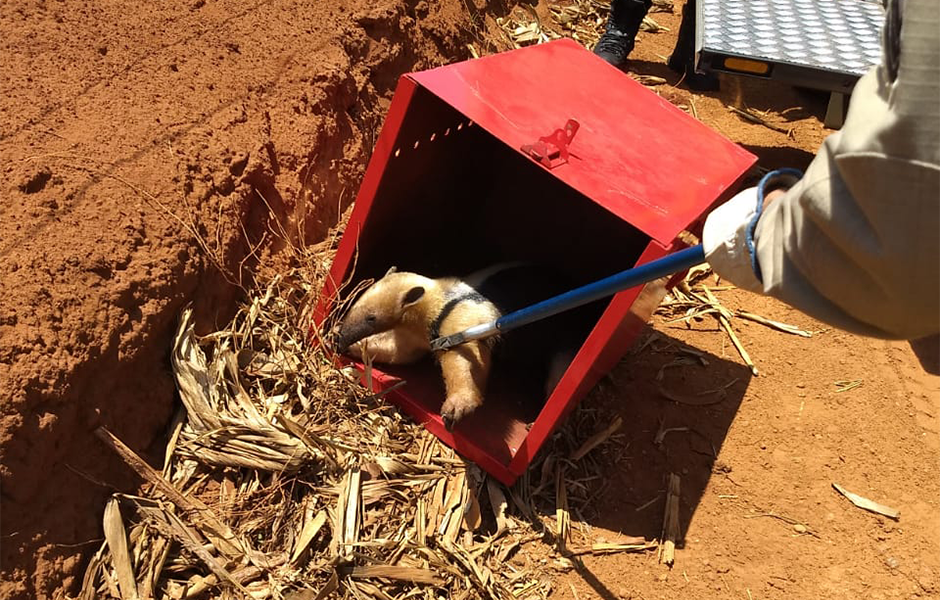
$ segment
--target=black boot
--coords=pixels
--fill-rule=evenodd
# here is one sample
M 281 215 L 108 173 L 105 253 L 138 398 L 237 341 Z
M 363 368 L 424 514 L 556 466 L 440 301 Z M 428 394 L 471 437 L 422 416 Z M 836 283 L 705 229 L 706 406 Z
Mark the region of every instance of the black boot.
M 635 39 L 643 20 L 652 4 L 652 0 L 612 0 L 607 24 L 605 30 L 594 49 L 595 54 L 614 66 L 621 66 L 635 45 Z
M 701 74 L 695 72 L 694 57 L 694 40 L 696 0 L 688 0 L 683 9 L 682 17 L 676 45 L 667 63 L 668 67 L 675 72 L 685 75 L 684 81 L 690 89 L 697 91 L 717 91 L 719 87 L 719 81 L 715 73 Z

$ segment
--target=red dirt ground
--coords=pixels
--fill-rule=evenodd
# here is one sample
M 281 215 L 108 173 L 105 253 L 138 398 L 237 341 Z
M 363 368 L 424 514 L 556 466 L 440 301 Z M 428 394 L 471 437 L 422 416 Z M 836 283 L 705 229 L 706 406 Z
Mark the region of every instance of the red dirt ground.
M 467 43 L 491 49 L 493 18 L 507 13 L 512 4 L 472 1 L 353 0 L 329 2 L 198 0 L 187 2 L 8 1 L 1 4 L 0 152 L 4 174 L 0 212 L 0 449 L 2 456 L 2 529 L 0 542 L 0 595 L 6 598 L 58 598 L 75 593 L 88 552 L 99 542 L 103 501 L 112 490 L 131 490 L 136 483 L 91 433 L 103 424 L 135 449 L 159 459 L 175 394 L 167 357 L 171 330 L 181 306 L 195 301 L 203 330 L 225 323 L 260 257 L 274 254 L 268 214 L 290 223 L 293 242 L 317 242 L 352 200 L 398 74 L 468 57 Z M 594 541 L 623 534 L 657 537 L 662 520 L 664 477 L 670 471 L 682 476 L 681 528 L 684 538 L 671 571 L 646 554 L 586 557 L 576 570 L 558 573 L 557 598 L 936 598 L 940 587 L 940 378 L 926 374 L 907 344 L 864 339 L 831 330 L 774 301 L 732 290 L 717 293 L 729 308 L 742 308 L 819 333 L 808 340 L 737 320 L 738 333 L 761 372 L 752 378 L 724 335 L 707 320 L 688 328 L 656 318 L 650 330 L 661 334 L 599 385 L 584 408 L 622 414 L 626 424 L 614 442 L 588 458 L 605 474 L 586 488 L 575 528 Z M 763 167 L 804 166 L 828 131 L 820 125 L 826 99 L 786 87 L 725 79 L 720 93 L 694 95 L 681 85 L 656 88 L 674 103 L 693 107 L 700 120 L 759 155 Z M 732 383 L 722 403 L 697 408 L 665 400 L 656 389 L 656 373 L 674 358 L 679 343 L 707 352 L 708 365 L 669 368 L 663 385 L 686 395 Z M 629 69 L 678 80 L 663 64 L 678 31 L 677 15 L 652 15 L 671 32 L 642 35 Z M 832 482 L 902 511 L 898 523 L 857 509 L 831 489 Z M 725 107 L 743 102 L 792 128 L 792 136 L 742 121 Z M 652 441 L 661 426 L 691 428 L 667 434 L 661 446 Z M 816 534 L 802 533 L 767 512 L 794 519 Z M 862 380 L 860 387 L 837 393 L 839 380 Z
M 84 555 L 100 536 L 100 506 L 112 488 L 131 490 L 135 482 L 91 433 L 105 424 L 135 448 L 159 457 L 176 393 L 167 360 L 171 330 L 182 305 L 195 300 L 205 329 L 226 322 L 239 291 L 215 270 L 188 230 L 197 233 L 232 281 L 247 276 L 256 260 L 250 248 L 270 252 L 266 200 L 275 215 L 293 223 L 295 240 L 317 241 L 352 199 L 397 75 L 464 57 L 473 26 L 463 2 L 426 3 L 394 0 L 331 2 L 196 0 L 184 2 L 11 1 L 0 7 L 2 89 L 0 111 L 4 201 L 0 214 L 0 373 L 2 469 L 2 597 L 49 598 L 74 589 Z

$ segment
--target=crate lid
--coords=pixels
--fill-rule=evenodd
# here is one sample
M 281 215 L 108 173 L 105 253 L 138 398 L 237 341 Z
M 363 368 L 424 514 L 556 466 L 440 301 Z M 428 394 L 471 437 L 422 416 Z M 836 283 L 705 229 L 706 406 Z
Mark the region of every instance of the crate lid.
M 671 244 L 679 232 L 697 219 L 755 163 L 755 157 L 571 40 L 565 39 L 409 74 L 409 78 L 464 114 L 468 119 L 518 151 L 563 127 L 572 118 L 580 125 L 569 146 L 568 162 L 550 168 L 555 176 L 664 245 Z

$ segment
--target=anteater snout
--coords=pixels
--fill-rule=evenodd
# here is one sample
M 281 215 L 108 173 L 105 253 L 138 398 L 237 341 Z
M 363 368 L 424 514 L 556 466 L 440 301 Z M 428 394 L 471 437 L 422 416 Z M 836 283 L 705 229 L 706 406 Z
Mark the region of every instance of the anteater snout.
M 359 321 L 345 321 L 333 329 L 334 346 L 337 352 L 344 355 L 349 350 L 350 346 L 374 333 L 374 328 L 371 324 Z

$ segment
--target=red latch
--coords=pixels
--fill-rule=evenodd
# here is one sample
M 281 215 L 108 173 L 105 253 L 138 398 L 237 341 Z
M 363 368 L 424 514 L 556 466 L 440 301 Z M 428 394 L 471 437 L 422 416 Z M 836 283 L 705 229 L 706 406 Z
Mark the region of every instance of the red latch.
M 579 128 L 579 123 L 573 119 L 569 119 L 563 129 L 558 129 L 549 136 L 541 137 L 536 143 L 523 145 L 521 150 L 548 169 L 567 163 L 569 155 L 568 147 Z

